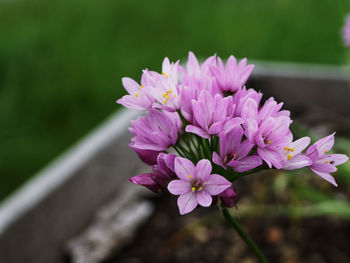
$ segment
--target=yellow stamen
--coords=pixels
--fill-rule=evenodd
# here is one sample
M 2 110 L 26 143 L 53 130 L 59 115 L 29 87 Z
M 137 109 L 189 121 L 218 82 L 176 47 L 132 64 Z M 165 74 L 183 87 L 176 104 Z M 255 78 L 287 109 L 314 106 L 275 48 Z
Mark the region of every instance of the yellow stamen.
M 139 96 L 139 95 L 136 91 L 135 96 L 137 99 Z
M 325 163 L 329 163 L 329 161 L 325 161 Z
M 191 173 L 189 176 L 190 180 L 192 177 Z
M 162 101 L 164 102 L 162 103 L 167 104 L 167 101 L 165 100 Z
M 167 95 L 165 96 L 166 100 L 169 100 L 171 98 L 169 97 L 171 96 Z
M 266 143 L 271 144 L 271 140 L 270 140 Z
M 176 98 L 176 95 L 173 95 L 174 98 Z
M 292 153 L 295 149 L 294 148 L 290 148 L 290 150 Z
M 196 191 L 196 189 L 197 188 L 193 187 L 191 188 L 192 192 Z
M 162 74 L 163 75 L 167 78 L 168 78 L 168 73 L 167 75 L 164 71 Z
M 167 94 L 169 93 L 165 92 L 161 95 L 165 98 L 167 98 L 165 97 L 169 95 Z
M 284 150 L 289 151 L 291 149 L 289 147 L 285 147 Z
M 199 190 L 202 190 L 204 188 L 201 186 L 200 185 Z
M 236 159 L 237 155 L 235 154 L 233 154 L 233 159 Z
M 292 159 L 293 157 L 290 153 L 287 157 L 288 160 Z
M 326 154 L 329 152 L 326 150 L 323 152 Z
M 169 90 L 166 91 L 171 94 L 172 92 L 173 91 L 169 89 Z
M 143 88 L 145 87 L 142 85 L 140 85 L 141 90 Z

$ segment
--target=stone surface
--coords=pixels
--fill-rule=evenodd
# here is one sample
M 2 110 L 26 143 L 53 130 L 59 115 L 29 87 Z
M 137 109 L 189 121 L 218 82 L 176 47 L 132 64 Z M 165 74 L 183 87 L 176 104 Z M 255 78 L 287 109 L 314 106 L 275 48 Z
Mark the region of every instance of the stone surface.
M 151 202 L 144 199 L 144 188 L 131 185 L 125 187 L 120 196 L 112 201 L 97 212 L 95 219 L 91 225 L 81 234 L 68 242 L 67 252 L 72 263 L 94 263 L 101 262 L 120 249 L 131 240 L 140 225 L 146 221 L 154 210 L 154 206 Z

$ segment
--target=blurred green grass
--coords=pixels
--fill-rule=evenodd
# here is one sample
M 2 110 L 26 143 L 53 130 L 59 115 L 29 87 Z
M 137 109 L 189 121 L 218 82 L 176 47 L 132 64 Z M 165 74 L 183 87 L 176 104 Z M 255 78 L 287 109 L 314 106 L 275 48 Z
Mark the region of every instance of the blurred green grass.
M 102 0 L 98 1 L 84 0 L 15 0 L 0 2 L 0 121 L 1 125 L 0 134 L 1 147 L 0 156 L 0 200 L 7 195 L 80 137 L 85 134 L 117 108 L 115 101 L 124 93 L 120 80 L 123 75 L 139 79 L 141 70 L 146 67 L 159 70 L 163 56 L 168 56 L 174 60 L 185 57 L 190 49 L 199 57 L 205 57 L 216 53 L 223 57 L 233 54 L 239 57 L 267 60 L 337 64 L 345 63 L 347 50 L 343 47 L 340 33 L 346 9 L 341 0 L 326 1 L 310 0 L 258 0 L 234 1 L 222 0 L 170 1 Z

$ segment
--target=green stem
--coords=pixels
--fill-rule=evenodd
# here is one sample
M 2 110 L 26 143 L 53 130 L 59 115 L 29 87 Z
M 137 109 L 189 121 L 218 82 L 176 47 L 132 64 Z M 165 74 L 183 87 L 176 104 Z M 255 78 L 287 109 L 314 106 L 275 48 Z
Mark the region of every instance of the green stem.
M 231 215 L 226 207 L 222 204 L 221 206 L 223 215 L 224 217 L 236 231 L 244 241 L 254 252 L 256 256 L 260 263 L 268 263 L 267 259 L 264 256 L 260 250 L 254 242 L 249 236 L 241 227 L 233 216 L 231 216 Z
M 182 150 L 177 147 L 175 146 L 177 145 L 174 145 L 172 146 L 179 155 L 183 157 L 186 157 L 186 154 L 181 151 Z

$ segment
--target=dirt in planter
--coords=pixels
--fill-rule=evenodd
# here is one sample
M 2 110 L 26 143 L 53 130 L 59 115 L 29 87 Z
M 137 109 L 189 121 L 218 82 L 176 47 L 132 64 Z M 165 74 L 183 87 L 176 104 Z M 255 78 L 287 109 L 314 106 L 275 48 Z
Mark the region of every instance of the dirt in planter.
M 128 245 L 120 252 L 104 263 L 110 263 L 123 262 L 127 263 L 188 262 L 228 262 L 253 263 L 257 261 L 252 253 L 236 233 L 226 223 L 222 218 L 217 206 L 209 208 L 197 208 L 193 213 L 183 216 L 179 216 L 176 204 L 176 198 L 163 196 L 156 199 L 157 210 L 152 217 L 138 233 L 133 243 Z M 261 217 L 247 217 L 239 219 L 243 227 L 248 230 L 250 234 L 264 253 L 270 262 L 279 263 L 305 262 L 310 263 L 346 263 L 350 262 L 350 221 L 322 217 L 309 219 L 292 219 L 285 217 L 275 217 L 263 216 Z

